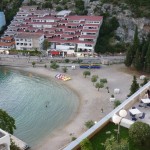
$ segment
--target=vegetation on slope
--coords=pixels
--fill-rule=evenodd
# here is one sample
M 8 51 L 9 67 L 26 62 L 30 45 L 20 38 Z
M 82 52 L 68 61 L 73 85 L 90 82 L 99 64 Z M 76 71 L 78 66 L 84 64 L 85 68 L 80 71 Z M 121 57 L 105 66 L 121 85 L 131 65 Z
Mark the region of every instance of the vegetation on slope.
M 4 11 L 6 17 L 6 21 L 8 25 L 9 24 L 11 20 L 12 20 L 14 16 L 17 12 L 18 11 L 20 6 L 21 6 L 22 1 L 20 0 L 1 0 L 0 9 L 0 11 Z
M 112 3 L 118 5 L 123 2 L 128 4 L 129 5 L 131 10 L 134 12 L 136 18 L 137 17 L 150 17 L 150 0 L 119 0 L 121 1 L 115 0 L 100 0 L 104 3 Z
M 133 67 L 138 71 L 144 71 L 148 73 L 150 73 L 150 34 L 147 39 L 146 41 L 144 38 L 142 42 L 139 41 L 138 35 L 138 31 L 136 27 L 135 36 L 134 34 L 134 39 L 133 43 L 128 50 L 126 54 L 125 66 L 126 65 L 128 67 Z

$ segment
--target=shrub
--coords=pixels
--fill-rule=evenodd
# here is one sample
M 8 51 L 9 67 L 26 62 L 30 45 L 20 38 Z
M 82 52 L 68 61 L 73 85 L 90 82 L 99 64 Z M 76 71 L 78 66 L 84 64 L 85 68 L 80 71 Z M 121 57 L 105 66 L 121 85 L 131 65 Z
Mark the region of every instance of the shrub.
M 34 61 L 33 60 L 32 65 L 34 68 L 36 63 Z
M 121 103 L 121 101 L 119 100 L 115 100 L 114 103 L 114 108 L 118 107 Z
M 64 73 L 66 73 L 68 69 L 66 68 L 68 67 L 63 67 L 62 69 Z
M 128 150 L 128 144 L 127 140 L 121 140 L 118 145 L 118 140 L 117 142 L 115 138 L 114 137 L 114 136 L 109 137 L 111 138 L 107 138 L 104 144 L 105 150 Z
M 69 59 L 65 59 L 65 63 L 69 63 L 71 61 Z
M 114 95 L 112 93 L 111 98 L 114 98 Z
M 89 139 L 85 138 L 80 144 L 81 148 L 81 150 L 93 150 L 92 145 Z
M 72 137 L 71 141 L 73 141 L 77 139 L 76 137 Z
M 21 150 L 12 140 L 13 139 L 10 139 L 11 141 L 10 150 Z
M 100 82 L 105 83 L 107 83 L 107 79 L 105 77 L 104 79 L 100 79 Z
M 150 125 L 147 124 L 139 121 L 135 122 L 134 125 L 133 123 L 129 129 L 129 138 L 133 140 L 131 141 L 136 145 L 142 146 L 146 146 L 146 145 L 150 146 L 149 140 L 150 138 Z
M 85 121 L 85 125 L 87 128 L 91 128 L 94 124 L 95 123 L 91 120 L 90 120 L 86 122 Z
M 59 65 L 55 62 L 54 62 L 49 66 L 53 69 L 55 69 L 59 68 Z

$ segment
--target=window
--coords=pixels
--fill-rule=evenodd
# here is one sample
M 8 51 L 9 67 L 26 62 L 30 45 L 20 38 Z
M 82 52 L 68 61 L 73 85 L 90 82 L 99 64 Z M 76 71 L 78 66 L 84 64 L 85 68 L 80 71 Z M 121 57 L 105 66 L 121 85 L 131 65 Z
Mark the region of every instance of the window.
M 89 44 L 85 44 L 85 46 L 90 47 L 91 47 L 93 46 Z

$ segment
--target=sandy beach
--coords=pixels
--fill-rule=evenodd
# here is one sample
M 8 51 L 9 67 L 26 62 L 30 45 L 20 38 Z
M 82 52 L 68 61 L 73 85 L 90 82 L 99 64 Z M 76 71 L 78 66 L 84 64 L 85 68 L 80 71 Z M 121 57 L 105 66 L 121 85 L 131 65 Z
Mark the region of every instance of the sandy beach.
M 87 130 L 87 129 L 84 125 L 86 121 L 92 120 L 94 121 L 98 121 L 107 114 L 113 109 L 113 102 L 110 102 L 109 99 L 113 93 L 114 88 L 119 88 L 121 91 L 121 93 L 115 95 L 116 99 L 123 101 L 127 98 L 126 97 L 129 93 L 129 88 L 131 84 L 132 80 L 132 75 L 126 73 L 122 71 L 124 69 L 124 65 L 113 65 L 111 66 L 102 66 L 102 68 L 97 70 L 91 70 L 91 75 L 98 75 L 100 80 L 100 78 L 107 78 L 108 82 L 106 86 L 104 87 L 108 86 L 109 88 L 110 93 L 107 92 L 106 88 L 102 88 L 99 92 L 95 87 L 91 81 L 91 77 L 84 78 L 83 73 L 84 70 L 79 69 L 73 70 L 69 69 L 67 73 L 67 75 L 71 76 L 72 80 L 65 82 L 56 79 L 55 76 L 58 73 L 62 73 L 61 69 L 56 71 L 49 69 L 48 69 L 41 67 L 34 67 L 36 68 L 31 67 L 17 68 L 28 72 L 29 72 L 38 74 L 43 76 L 52 78 L 61 84 L 62 84 L 69 87 L 79 96 L 80 102 L 80 106 L 77 113 L 66 126 L 61 128 L 56 131 L 55 131 L 47 138 L 42 141 L 37 145 L 32 148 L 32 150 L 57 150 L 62 148 L 68 144 L 71 140 L 72 137 L 79 137 L 83 132 Z M 101 112 L 101 108 L 103 108 L 104 112 L 102 114 Z
M 72 89 L 78 96 L 80 100 L 80 105 L 78 111 L 75 115 L 66 125 L 61 128 L 58 129 L 51 134 L 50 134 L 48 138 L 44 139 L 37 145 L 31 148 L 33 150 L 56 150 L 64 148 L 65 146 L 71 142 L 72 137 L 79 137 L 83 132 L 87 130 L 87 129 L 84 125 L 86 121 L 92 120 L 94 121 L 98 121 L 107 114 L 114 109 L 113 102 L 110 102 L 109 99 L 113 93 L 114 95 L 117 100 L 124 101 L 129 93 L 129 89 L 132 82 L 133 76 L 135 72 L 130 72 L 130 74 L 126 72 L 126 67 L 125 69 L 124 64 L 115 64 L 117 65 L 106 66 L 102 66 L 102 68 L 101 69 L 89 70 L 91 71 L 91 75 L 90 77 L 84 78 L 83 73 L 84 70 L 77 68 L 73 70 L 69 67 L 66 74 L 70 76 L 73 79 L 65 82 L 56 79 L 55 76 L 58 73 L 62 73 L 62 72 L 61 68 L 55 71 L 51 69 L 42 67 L 34 67 L 30 66 L 26 67 L 13 67 L 13 68 L 41 75 L 44 77 L 51 78 Z M 108 82 L 105 86 L 104 88 L 103 88 L 98 91 L 95 87 L 91 81 L 91 77 L 93 75 L 98 75 L 99 77 L 98 81 L 102 78 L 107 78 Z M 121 92 L 120 93 L 120 94 L 114 94 L 114 91 L 115 88 L 119 88 Z M 110 93 L 108 93 L 106 87 L 110 87 L 109 88 Z M 101 108 L 103 108 L 104 112 L 102 114 L 101 112 Z

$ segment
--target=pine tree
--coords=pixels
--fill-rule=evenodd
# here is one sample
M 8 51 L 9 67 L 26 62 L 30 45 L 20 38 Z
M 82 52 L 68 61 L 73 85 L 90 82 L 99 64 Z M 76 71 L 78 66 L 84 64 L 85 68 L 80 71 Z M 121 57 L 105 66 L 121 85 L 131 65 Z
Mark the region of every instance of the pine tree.
M 125 65 L 128 67 L 130 67 L 132 65 L 133 57 L 133 51 L 132 53 L 133 50 L 132 49 L 134 48 L 130 47 L 127 52 L 125 61 Z
M 150 73 L 150 43 L 148 47 L 148 48 L 145 59 L 145 66 L 146 72 Z
M 147 51 L 148 49 L 148 43 L 149 42 L 145 41 L 142 47 L 141 61 L 143 69 L 144 72 L 145 70 L 145 65 L 146 61 L 145 63 L 146 59 L 145 61 Z
M 139 43 L 138 33 L 138 29 L 136 25 L 135 34 L 134 32 L 134 37 L 133 46 L 135 51 L 138 49 L 140 41 Z
M 139 88 L 139 84 L 137 82 L 136 76 L 133 76 L 133 79 L 132 84 L 130 90 L 130 95 L 129 93 L 130 96 L 136 92 Z
M 136 52 L 138 49 L 139 45 L 138 30 L 137 25 L 136 27 L 134 37 L 133 44 L 129 49 L 126 55 L 125 65 L 128 67 L 129 67 L 134 63 L 134 59 Z
M 143 68 L 142 58 L 141 55 L 142 57 L 141 52 L 138 48 L 136 52 L 136 53 L 133 64 L 136 70 L 141 71 Z

